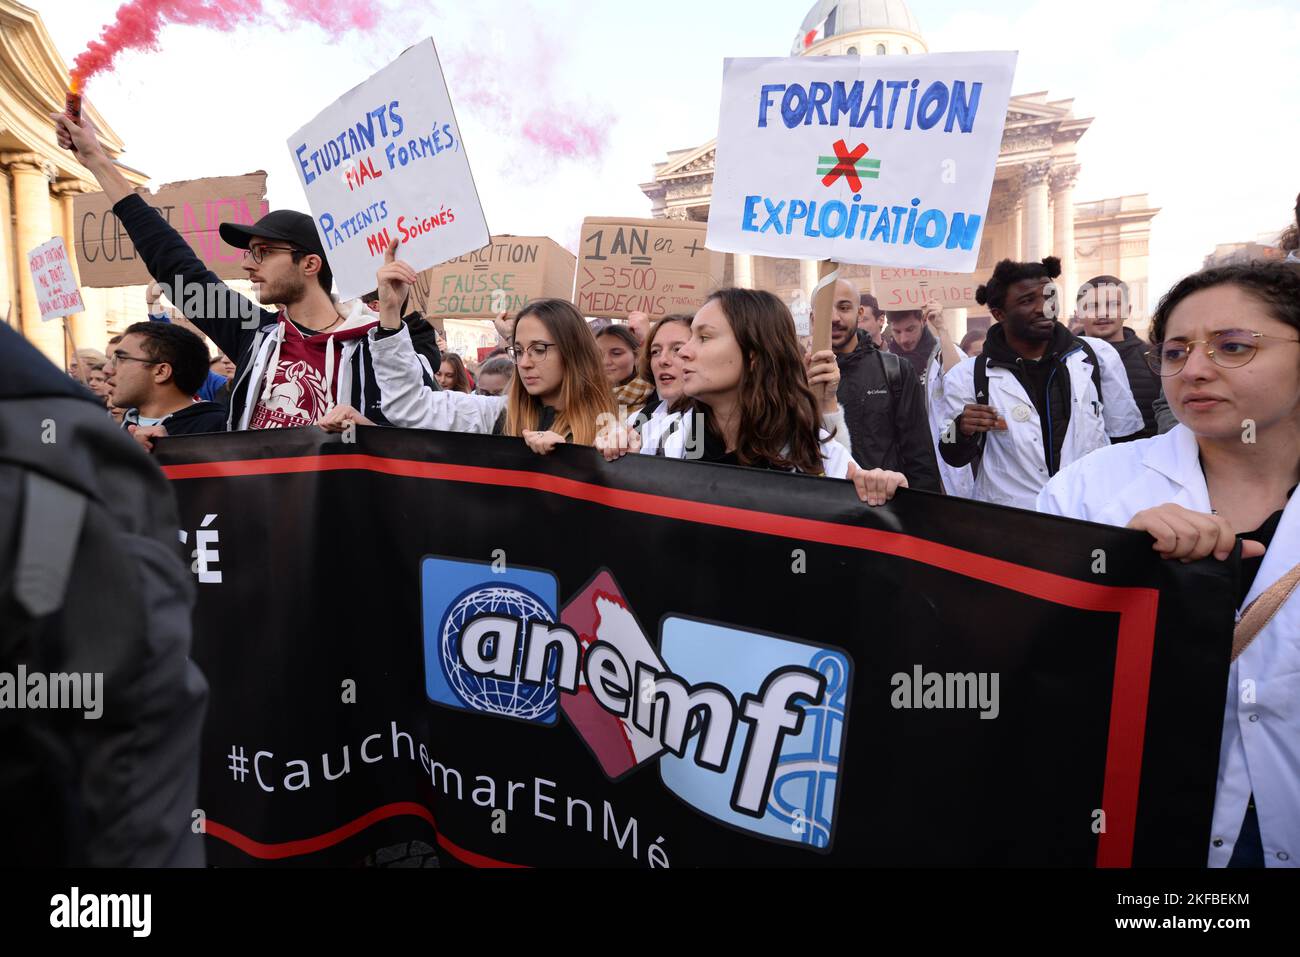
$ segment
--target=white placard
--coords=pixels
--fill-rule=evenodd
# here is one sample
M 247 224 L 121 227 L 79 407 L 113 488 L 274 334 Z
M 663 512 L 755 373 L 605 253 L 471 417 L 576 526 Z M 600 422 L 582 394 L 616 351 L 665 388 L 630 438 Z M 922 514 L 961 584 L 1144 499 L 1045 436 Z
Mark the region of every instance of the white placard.
M 68 255 L 63 237 L 56 237 L 28 252 L 28 263 L 38 300 L 42 320 L 46 321 L 86 311 Z
M 713 249 L 735 253 L 965 272 L 975 270 L 1018 54 L 1011 52 L 930 55 L 726 60 L 724 84 L 707 245 Z
M 354 298 L 376 287 L 376 274 L 391 238 L 401 242 L 397 255 L 420 271 L 487 245 L 490 236 L 432 38 L 411 47 L 392 63 L 344 95 L 289 139 L 288 144 L 342 299 Z

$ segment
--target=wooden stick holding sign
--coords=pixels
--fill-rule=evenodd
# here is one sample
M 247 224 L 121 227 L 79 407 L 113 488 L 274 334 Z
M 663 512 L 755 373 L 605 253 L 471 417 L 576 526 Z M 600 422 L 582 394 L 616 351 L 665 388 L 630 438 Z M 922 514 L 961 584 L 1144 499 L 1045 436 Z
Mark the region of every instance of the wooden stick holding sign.
M 831 327 L 835 296 L 835 285 L 839 277 L 839 266 L 834 260 L 823 260 L 818 263 L 818 282 L 814 290 L 812 298 L 813 317 L 811 351 L 814 353 L 831 348 Z
M 67 316 L 63 316 L 62 319 L 65 334 L 71 347 L 71 354 L 76 365 L 78 376 L 83 385 L 88 387 L 88 379 L 84 363 L 81 360 L 70 323 Z

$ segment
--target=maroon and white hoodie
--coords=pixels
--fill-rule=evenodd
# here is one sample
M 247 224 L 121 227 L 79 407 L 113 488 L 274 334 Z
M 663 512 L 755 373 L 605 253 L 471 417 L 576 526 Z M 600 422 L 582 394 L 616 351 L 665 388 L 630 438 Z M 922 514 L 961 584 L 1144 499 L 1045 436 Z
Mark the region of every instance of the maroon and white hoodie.
M 357 302 L 341 324 L 327 332 L 306 335 L 281 311 L 277 327 L 261 341 L 246 387 L 249 392 L 242 421 L 234 425 L 238 429 L 265 429 L 310 426 L 351 394 L 351 377 L 363 363 L 353 362 L 363 342 L 379 324 L 375 315 Z

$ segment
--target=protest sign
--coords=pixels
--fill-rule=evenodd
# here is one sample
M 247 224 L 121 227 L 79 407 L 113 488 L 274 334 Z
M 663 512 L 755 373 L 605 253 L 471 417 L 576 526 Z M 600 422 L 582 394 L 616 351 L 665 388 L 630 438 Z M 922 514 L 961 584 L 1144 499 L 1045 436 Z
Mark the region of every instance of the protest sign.
M 607 464 L 595 450 L 566 444 L 540 458 L 516 438 L 362 428 L 334 438 L 312 430 L 174 437 L 154 451 L 176 493 L 182 529 L 205 530 L 194 561 L 198 582 L 193 657 L 211 685 L 200 771 L 210 865 L 416 863 L 559 866 L 1203 866 L 1209 837 L 1236 597 L 1233 563 L 1161 561 L 1144 534 L 904 489 L 883 509 L 864 507 L 848 482 L 638 456 Z M 366 587 L 341 598 L 330 569 L 340 556 L 368 571 Z M 811 572 L 790 574 L 794 545 Z
M 373 289 L 388 246 L 394 238 L 401 243 L 397 256 L 419 271 L 487 244 L 489 236 L 464 145 L 431 37 L 407 49 L 393 62 L 339 98 L 287 141 L 342 299 L 351 298 Z
M 726 64 L 708 237 L 708 247 L 734 253 L 960 271 L 975 269 L 1004 125 L 1016 57 L 1015 53 L 963 53 L 913 56 L 799 57 L 788 59 L 728 59 Z
M 69 259 L 63 237 L 56 237 L 28 252 L 28 263 L 37 297 L 42 320 L 46 321 L 82 312 L 85 308 Z
M 520 237 L 504 235 L 492 237 L 487 245 L 435 267 L 421 271 L 412 289 L 412 298 L 417 309 L 429 318 L 491 318 L 503 311 L 515 314 L 531 300 L 541 298 L 570 298 L 572 291 L 575 257 L 567 249 L 547 237 Z
M 241 267 L 243 251 L 227 245 L 220 239 L 219 228 L 223 222 L 251 225 L 267 213 L 265 172 L 259 171 L 238 176 L 205 178 L 163 185 L 155 194 L 141 188 L 137 193 L 178 231 L 208 268 L 223 280 L 248 278 Z M 96 288 L 149 284 L 152 279 L 124 227 L 112 211 L 112 204 L 103 192 L 79 194 L 74 199 L 76 253 L 82 286 Z
M 877 267 L 873 272 L 871 281 L 873 292 L 883 310 L 909 310 L 920 309 L 928 302 L 936 302 L 945 308 L 979 308 L 975 298 L 975 291 L 982 281 L 975 274 L 891 267 Z
M 706 223 L 657 219 L 588 218 L 583 222 L 574 297 L 579 313 L 589 317 L 625 319 L 633 312 L 645 312 L 654 320 L 673 313 L 694 314 L 723 279 L 724 256 L 705 247 Z

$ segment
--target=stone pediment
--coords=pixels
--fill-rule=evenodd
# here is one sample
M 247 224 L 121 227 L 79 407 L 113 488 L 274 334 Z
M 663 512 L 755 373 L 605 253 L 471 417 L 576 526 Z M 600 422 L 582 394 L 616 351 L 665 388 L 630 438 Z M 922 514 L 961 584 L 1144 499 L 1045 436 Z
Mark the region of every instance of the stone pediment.
M 700 146 L 689 150 L 675 151 L 666 162 L 657 166 L 655 172 L 655 179 L 659 181 L 672 178 L 714 173 L 716 161 L 716 138 Z
M 53 126 L 47 114 L 63 111 L 69 80 L 68 69 L 37 12 L 12 0 L 0 0 L 0 145 L 7 149 L 36 152 L 49 162 L 61 176 L 90 180 L 90 175 L 70 153 L 58 147 Z M 88 100 L 82 108 L 97 129 L 107 151 L 115 157 L 122 152 L 123 143 Z

